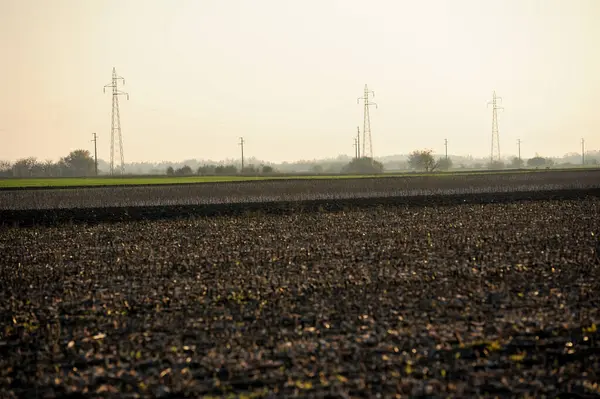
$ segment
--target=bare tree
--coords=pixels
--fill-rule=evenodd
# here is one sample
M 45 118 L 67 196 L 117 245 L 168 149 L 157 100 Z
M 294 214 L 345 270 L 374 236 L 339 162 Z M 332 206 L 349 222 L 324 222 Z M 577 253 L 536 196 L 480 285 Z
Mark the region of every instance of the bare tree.
M 15 162 L 12 167 L 13 176 L 18 177 L 32 177 L 32 173 L 37 162 L 36 158 L 32 157 L 20 159 Z
M 440 163 L 439 161 L 436 162 L 432 154 L 432 150 L 416 150 L 409 154 L 408 163 L 411 168 L 427 172 L 431 172 L 435 171 L 438 167 Z
M 0 160 L 0 176 L 7 177 L 12 175 L 12 166 L 10 162 L 8 161 L 4 161 Z

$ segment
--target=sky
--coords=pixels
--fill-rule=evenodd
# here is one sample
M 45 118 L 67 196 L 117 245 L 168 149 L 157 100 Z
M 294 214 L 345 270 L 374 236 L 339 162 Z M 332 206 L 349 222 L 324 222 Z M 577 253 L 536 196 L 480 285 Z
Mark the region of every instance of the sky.
M 4 79 L 0 94 L 0 160 L 15 160 L 27 156 L 57 160 L 77 148 L 93 150 L 92 133 L 98 133 L 98 158 L 109 160 L 111 123 L 111 95 L 102 91 L 111 81 L 112 67 L 126 80 L 123 89 L 131 98 L 119 97 L 125 162 L 181 161 L 187 159 L 223 159 L 239 157 L 239 136 L 245 137 L 245 155 L 275 162 L 353 155 L 354 136 L 363 123 L 363 106 L 357 102 L 367 83 L 379 108 L 371 107 L 371 126 L 374 157 L 399 154 L 427 148 L 442 154 L 446 138 L 450 154 L 489 157 L 491 146 L 492 110 L 486 105 L 495 90 L 502 99 L 505 110 L 498 112 L 501 156 L 517 154 L 517 139 L 521 139 L 522 156 L 557 156 L 580 151 L 583 137 L 588 150 L 600 150 L 600 114 L 597 110 L 600 83 L 600 1 L 596 0 L 167 0 L 0 0 L 0 74 Z

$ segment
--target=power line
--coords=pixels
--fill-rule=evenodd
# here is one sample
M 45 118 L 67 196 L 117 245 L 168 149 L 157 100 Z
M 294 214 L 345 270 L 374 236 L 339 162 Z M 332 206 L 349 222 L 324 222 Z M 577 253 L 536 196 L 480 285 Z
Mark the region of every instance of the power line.
M 498 99 L 502 103 L 502 98 L 497 96 L 494 90 L 492 101 L 488 102 L 487 105 L 492 105 L 493 114 L 492 119 L 492 136 L 491 151 L 491 155 L 490 159 L 492 163 L 495 161 L 501 162 L 501 158 L 499 138 L 499 133 L 497 115 L 497 110 L 505 108 L 498 106 Z
M 370 119 L 369 106 L 374 105 L 378 108 L 377 104 L 369 101 L 369 94 L 372 94 L 373 98 L 375 96 L 374 91 L 369 91 L 367 85 L 365 84 L 364 92 L 364 96 L 357 99 L 357 105 L 362 99 L 364 102 L 364 109 L 363 132 L 363 148 L 362 155 L 367 156 L 373 159 L 372 137 L 371 132 Z
M 521 139 L 517 139 L 518 151 L 519 168 L 521 168 L 522 164 L 521 151 Z
M 112 110 L 111 133 L 110 167 L 110 172 L 112 176 L 114 173 L 114 160 L 115 150 L 114 146 L 115 134 L 118 135 L 119 144 L 120 166 L 120 172 L 122 176 L 124 173 L 124 159 L 122 135 L 121 128 L 118 95 L 126 95 L 129 101 L 129 94 L 125 92 L 118 90 L 118 83 L 120 79 L 125 86 L 125 80 L 116 74 L 116 70 L 113 66 L 112 75 L 112 79 L 111 83 L 104 86 L 103 92 L 106 92 L 105 88 L 112 88 Z

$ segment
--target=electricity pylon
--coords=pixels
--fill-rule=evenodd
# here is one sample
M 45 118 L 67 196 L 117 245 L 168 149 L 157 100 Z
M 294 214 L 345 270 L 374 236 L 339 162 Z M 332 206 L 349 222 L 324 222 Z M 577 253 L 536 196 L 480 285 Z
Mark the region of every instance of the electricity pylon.
M 488 102 L 487 105 L 492 105 L 493 114 L 492 119 L 492 136 L 491 151 L 491 155 L 490 159 L 492 164 L 495 161 L 501 162 L 501 158 L 499 138 L 499 133 L 497 115 L 497 110 L 505 108 L 498 106 L 498 99 L 502 103 L 502 98 L 496 96 L 496 92 L 494 90 L 492 101 Z
M 375 96 L 373 91 L 369 91 L 367 85 L 365 84 L 364 92 L 364 96 L 357 99 L 357 105 L 362 99 L 364 102 L 364 110 L 363 133 L 363 146 L 362 157 L 367 156 L 373 159 L 372 139 L 370 121 L 369 106 L 374 105 L 378 108 L 377 104 L 369 101 L 369 94 L 371 93 L 373 97 Z
M 122 135 L 121 128 L 118 95 L 125 95 L 129 101 L 129 94 L 125 92 L 118 90 L 118 81 L 121 80 L 124 86 L 126 80 L 116 74 L 116 69 L 113 67 L 111 84 L 104 85 L 103 92 L 106 92 L 106 88 L 112 88 L 112 111 L 111 134 L 110 165 L 110 172 L 112 176 L 114 173 L 114 160 L 115 150 L 114 146 L 115 134 L 118 135 L 119 144 L 120 166 L 120 172 L 122 176 L 124 173 L 124 159 Z

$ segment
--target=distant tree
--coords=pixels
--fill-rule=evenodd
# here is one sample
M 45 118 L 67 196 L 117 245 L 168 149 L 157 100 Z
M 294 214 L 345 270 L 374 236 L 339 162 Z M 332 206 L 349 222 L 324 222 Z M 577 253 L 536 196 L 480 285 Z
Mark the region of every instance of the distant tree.
M 427 172 L 431 172 L 435 170 L 439 165 L 435 160 L 432 154 L 432 150 L 416 150 L 409 154 L 408 161 L 409 166 L 413 169 Z
M 184 165 L 183 167 L 179 168 L 174 171 L 174 174 L 178 176 L 189 176 L 193 174 L 193 170 L 192 169 L 189 165 Z
M 505 167 L 505 165 L 503 161 L 496 160 L 489 162 L 487 166 L 489 168 L 487 169 L 493 170 L 504 169 Z
M 237 167 L 234 165 L 220 165 L 215 168 L 215 174 L 228 176 L 237 174 Z
M 312 165 L 310 169 L 311 173 L 320 174 L 324 172 L 324 170 L 323 166 L 319 164 L 314 164 L 316 165 Z
M 590 165 L 594 166 L 599 164 L 599 163 L 598 159 L 594 158 L 590 158 L 592 159 L 585 159 L 585 165 Z
M 242 169 L 242 173 L 247 174 L 255 174 L 259 173 L 259 169 L 255 166 L 251 164 L 252 165 L 245 166 L 243 170 Z
M 70 176 L 70 172 L 68 166 L 65 161 L 63 157 L 62 159 L 61 157 L 55 166 L 57 173 L 58 176 Z
M 451 169 L 452 169 L 453 165 L 452 159 L 450 158 L 440 158 L 437 162 L 438 166 L 437 167 L 438 170 L 442 170 L 447 171 Z
M 342 168 L 341 173 L 357 174 L 378 174 L 383 172 L 383 164 L 368 157 L 364 157 L 357 159 L 355 158 Z
M 32 157 L 20 159 L 15 162 L 12 167 L 12 175 L 15 177 L 32 177 L 32 173 L 37 162 L 36 158 Z
M 169 166 L 166 171 L 166 174 L 169 176 L 174 176 L 175 172 L 173 167 L 171 166 Z
M 44 176 L 49 177 L 56 177 L 61 175 L 57 172 L 57 164 L 55 164 L 52 160 L 48 159 L 41 164 L 41 166 Z
M 234 165 L 226 165 L 224 168 L 224 170 L 225 174 L 230 175 L 234 175 L 238 173 L 238 168 Z
M 536 155 L 536 156 L 532 158 L 527 161 L 527 165 L 531 167 L 542 167 L 546 165 L 546 159 L 542 157 Z
M 12 175 L 12 166 L 10 162 L 8 161 L 0 161 L 0 176 L 5 177 L 13 176 Z
M 265 174 L 270 174 L 274 172 L 274 168 L 272 166 L 268 165 L 263 165 L 262 168 L 262 173 Z
M 515 168 L 518 169 L 523 167 L 524 165 L 524 161 L 518 157 L 513 157 L 510 164 L 511 168 Z
M 214 165 L 202 165 L 204 166 L 200 166 L 197 171 L 197 174 L 203 176 L 210 175 L 214 175 L 216 166 Z
M 43 177 L 45 176 L 43 164 L 38 162 L 35 162 L 32 166 L 30 172 L 32 177 Z
M 64 164 L 68 171 L 68 175 L 73 176 L 91 176 L 95 174 L 95 165 L 94 160 L 91 156 L 88 150 L 77 149 L 79 150 L 72 151 L 67 157 L 63 158 Z

